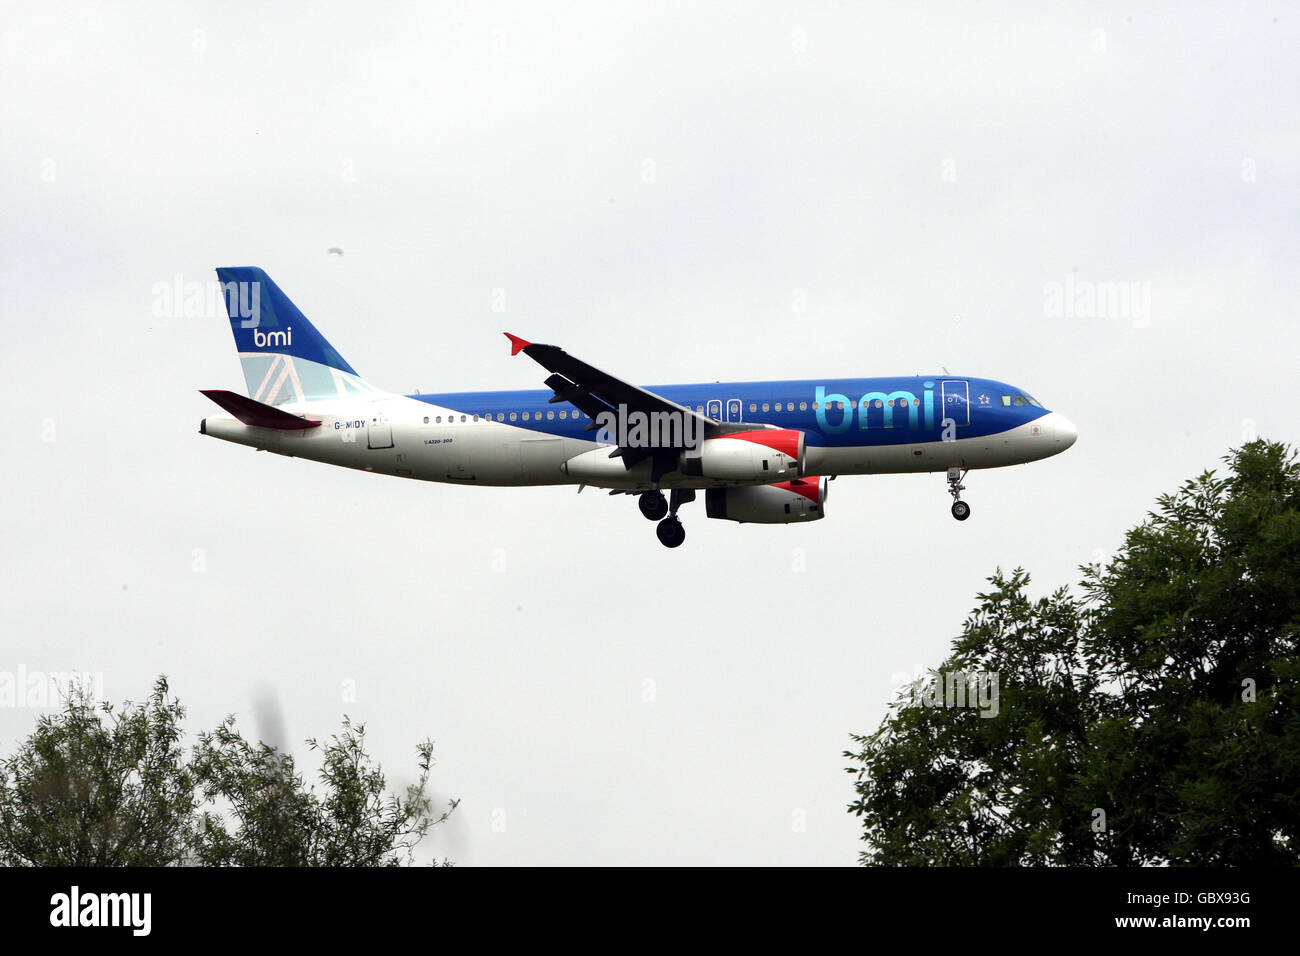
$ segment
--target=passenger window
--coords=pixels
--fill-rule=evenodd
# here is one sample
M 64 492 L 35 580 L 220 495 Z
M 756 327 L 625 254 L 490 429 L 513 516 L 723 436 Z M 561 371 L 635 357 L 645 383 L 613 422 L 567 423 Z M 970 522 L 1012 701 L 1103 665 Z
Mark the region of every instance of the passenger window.
M 764 412 L 768 412 L 769 410 L 769 403 L 763 403 L 762 406 L 762 411 Z
M 513 411 L 509 413 L 509 420 L 513 422 L 517 420 L 517 413 Z
M 559 413 L 559 417 L 562 421 L 567 418 L 567 411 L 562 409 Z
M 750 403 L 749 407 L 749 411 L 752 413 L 757 411 L 756 403 Z
M 526 411 L 522 413 L 522 421 L 530 421 L 530 413 Z
M 812 404 L 813 411 L 814 410 L 819 410 L 819 403 L 815 401 Z
M 799 411 L 807 411 L 807 402 L 799 402 Z

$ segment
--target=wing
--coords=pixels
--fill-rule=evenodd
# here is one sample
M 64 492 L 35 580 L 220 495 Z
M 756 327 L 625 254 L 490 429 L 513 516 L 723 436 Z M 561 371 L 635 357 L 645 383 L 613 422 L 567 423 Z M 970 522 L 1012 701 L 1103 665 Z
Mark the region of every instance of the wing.
M 671 413 L 681 417 L 683 438 L 691 436 L 716 437 L 738 431 L 751 431 L 764 427 L 760 425 L 720 422 L 654 393 L 619 379 L 572 356 L 557 346 L 531 343 L 510 333 L 504 333 L 512 344 L 512 356 L 522 352 L 551 373 L 543 382 L 555 393 L 549 402 L 569 402 L 593 420 L 586 428 L 590 432 L 600 428 L 599 417 L 606 413 L 617 416 L 624 412 Z M 622 457 L 628 469 L 646 458 L 655 457 L 654 479 L 675 469 L 679 452 L 692 450 L 695 446 L 684 443 L 675 446 L 643 447 L 620 447 L 611 452 L 611 457 Z

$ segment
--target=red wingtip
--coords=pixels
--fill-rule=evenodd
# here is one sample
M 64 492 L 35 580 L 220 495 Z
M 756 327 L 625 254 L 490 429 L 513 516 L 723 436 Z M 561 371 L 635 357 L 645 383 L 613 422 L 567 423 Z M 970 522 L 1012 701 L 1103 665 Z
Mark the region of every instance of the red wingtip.
M 511 341 L 512 347 L 511 356 L 517 355 L 522 350 L 533 344 L 513 334 L 506 332 L 504 335 Z

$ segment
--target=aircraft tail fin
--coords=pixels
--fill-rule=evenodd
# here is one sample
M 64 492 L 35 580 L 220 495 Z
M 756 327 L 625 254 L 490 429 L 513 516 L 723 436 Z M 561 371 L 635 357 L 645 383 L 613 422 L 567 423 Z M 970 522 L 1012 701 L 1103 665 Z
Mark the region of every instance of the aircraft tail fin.
M 378 391 L 363 380 L 263 270 L 256 267 L 221 267 L 217 272 L 249 393 L 253 400 L 273 406 L 295 402 L 373 394 Z

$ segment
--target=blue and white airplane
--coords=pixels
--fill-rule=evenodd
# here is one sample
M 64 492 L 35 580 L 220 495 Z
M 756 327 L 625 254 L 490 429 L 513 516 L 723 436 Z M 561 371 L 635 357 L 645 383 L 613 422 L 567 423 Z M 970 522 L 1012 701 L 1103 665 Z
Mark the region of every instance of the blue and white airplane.
M 202 420 L 200 433 L 254 448 L 387 475 L 456 484 L 506 486 L 577 484 L 635 496 L 664 546 L 678 547 L 685 538 L 677 510 L 704 490 L 707 517 L 754 523 L 793 523 L 823 518 L 828 476 L 916 472 L 945 472 L 955 519 L 966 520 L 971 509 L 961 496 L 967 471 L 1021 464 L 1055 455 L 1075 443 L 1077 430 L 1061 413 L 1049 411 L 1022 389 L 993 380 L 948 375 L 694 384 L 639 388 L 583 362 L 556 346 L 531 343 L 507 332 L 513 355 L 522 352 L 549 372 L 540 390 L 399 395 L 365 382 L 259 267 L 217 269 L 250 398 L 225 390 L 202 391 L 227 413 Z

